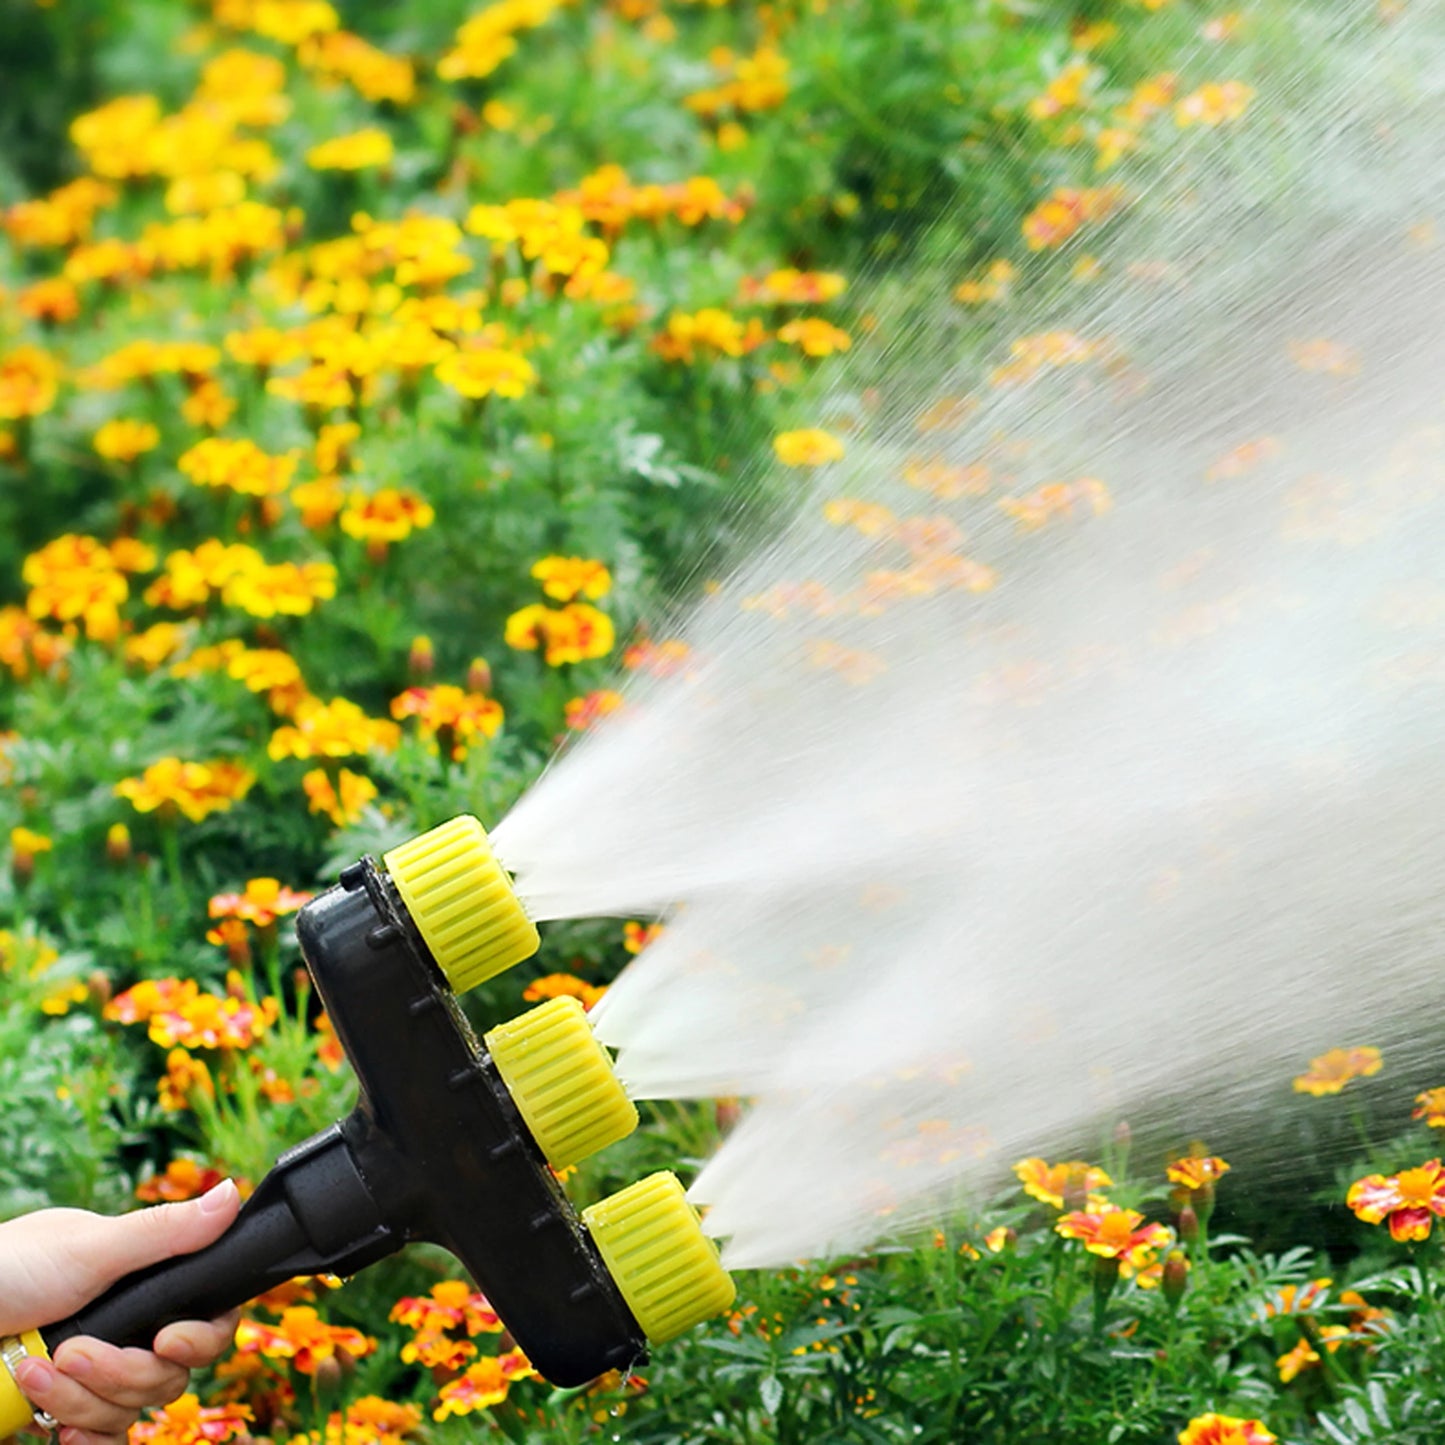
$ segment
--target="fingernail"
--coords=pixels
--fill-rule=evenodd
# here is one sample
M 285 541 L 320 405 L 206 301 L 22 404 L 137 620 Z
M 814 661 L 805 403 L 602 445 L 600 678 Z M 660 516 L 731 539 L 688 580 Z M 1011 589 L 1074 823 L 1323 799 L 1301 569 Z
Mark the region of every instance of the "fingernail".
M 17 1382 L 26 1393 L 34 1391 L 43 1392 L 49 1389 L 54 1380 L 56 1372 L 54 1368 L 48 1361 L 32 1357 L 23 1361 L 16 1367 L 15 1376 Z
M 214 1186 L 201 1197 L 200 1208 L 202 1213 L 216 1213 L 229 1206 L 236 1192 L 236 1186 L 234 1180 L 228 1179 Z

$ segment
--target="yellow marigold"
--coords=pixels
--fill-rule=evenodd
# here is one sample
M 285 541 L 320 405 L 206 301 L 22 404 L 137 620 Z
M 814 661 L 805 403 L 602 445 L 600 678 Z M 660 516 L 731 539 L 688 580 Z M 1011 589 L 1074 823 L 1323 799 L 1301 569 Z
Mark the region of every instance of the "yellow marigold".
M 819 359 L 851 348 L 851 339 L 847 332 L 820 318 L 807 318 L 787 322 L 777 333 L 778 339 L 786 344 L 798 346 L 806 355 Z
M 745 277 L 740 290 L 741 299 L 748 302 L 766 302 L 778 304 L 822 304 L 842 294 L 847 284 L 846 278 L 839 273 L 807 272 L 786 268 L 769 273 L 760 281 Z
M 37 281 L 17 292 L 14 299 L 15 307 L 19 314 L 29 319 L 48 325 L 62 324 L 75 319 L 80 313 L 80 296 L 73 282 L 64 276 L 56 276 Z
M 18 246 L 66 247 L 82 241 L 90 235 L 94 214 L 117 199 L 117 190 L 90 176 L 85 176 L 58 188 L 44 197 L 19 202 L 0 212 L 0 226 Z
M 1083 224 L 1103 221 L 1119 209 L 1123 202 L 1123 194 L 1117 186 L 1095 188 L 1058 188 L 1029 214 L 1022 223 L 1022 232 L 1030 250 L 1058 247 L 1073 236 Z
M 1088 1252 L 1103 1258 L 1126 1261 L 1137 1269 L 1149 1262 L 1150 1252 L 1172 1243 L 1171 1231 L 1161 1224 L 1145 1222 L 1143 1214 L 1104 1202 L 1099 1208 L 1066 1213 L 1055 1223 L 1055 1231 L 1064 1237 L 1081 1242 Z
M 150 138 L 162 119 L 161 103 L 154 95 L 140 94 L 118 97 L 97 109 L 77 116 L 70 125 L 70 138 L 85 155 L 91 172 L 109 179 L 122 179 L 146 173 L 149 168 Z
M 296 451 L 281 455 L 268 454 L 248 438 L 229 439 L 212 437 L 201 441 L 181 455 L 177 462 L 178 469 L 198 485 L 230 489 L 243 495 L 256 496 L 276 495 L 286 490 L 297 461 Z
M 435 518 L 434 509 L 420 495 L 407 489 L 385 488 L 374 493 L 352 492 L 340 517 L 341 529 L 349 535 L 370 544 L 387 544 L 403 540 L 414 530 L 431 526 Z
M 404 58 L 390 55 L 352 33 L 341 29 L 310 36 L 299 47 L 298 58 L 302 66 L 327 81 L 347 81 L 372 103 L 386 101 L 401 105 L 411 103 L 415 92 L 415 76 L 411 62 Z
M 460 1377 L 443 1386 L 439 1393 L 439 1404 L 432 1417 L 439 1421 L 496 1405 L 505 1400 L 514 1380 L 536 1376 L 522 1352 L 514 1350 L 495 1357 L 483 1357 L 470 1366 Z
M 767 331 L 755 317 L 745 323 L 719 308 L 705 308 L 695 313 L 674 313 L 669 317 L 665 330 L 652 340 L 653 349 L 666 360 L 694 363 L 700 352 L 738 358 L 758 348 L 767 340 Z
M 245 544 L 228 544 L 210 538 L 193 550 L 180 549 L 167 555 L 162 576 L 152 583 L 144 595 L 146 602 L 153 606 L 165 606 L 178 611 L 202 605 L 240 574 L 263 570 L 266 565 L 260 553 Z
M 26 680 L 33 670 L 42 674 L 48 673 L 61 662 L 71 646 L 68 639 L 47 632 L 21 608 L 13 606 L 0 608 L 0 662 L 19 680 Z M 3 758 L 3 744 L 11 735 L 0 732 L 0 783 L 8 780 Z
M 490 74 L 516 50 L 515 33 L 543 25 L 561 5 L 562 0 L 494 0 L 491 4 L 470 17 L 457 31 L 452 49 L 442 56 L 436 67 L 439 77 L 448 80 L 482 78 Z
M 399 742 L 400 730 L 394 722 L 369 717 L 355 703 L 338 696 L 329 703 L 312 697 L 297 707 L 292 724 L 276 729 L 267 747 L 271 759 L 327 757 L 335 758 L 363 754 L 373 749 L 392 750 Z
M 1445 1169 L 1437 1158 L 1393 1176 L 1369 1175 L 1353 1183 L 1348 1191 L 1346 1202 L 1359 1218 L 1370 1224 L 1388 1223 L 1392 1238 L 1399 1242 L 1418 1242 L 1429 1238 L 1434 1218 L 1445 1215 Z
M 37 620 L 48 617 L 65 624 L 82 622 L 87 636 L 93 640 L 108 641 L 115 639 L 120 631 L 119 607 L 129 596 L 129 586 L 111 551 L 94 537 L 66 533 L 25 558 L 21 575 L 30 588 L 25 605 L 29 616 Z
M 166 1072 L 158 1082 L 158 1097 L 161 1109 L 168 1112 L 176 1112 L 191 1107 L 195 1097 L 215 1098 L 215 1085 L 208 1066 L 183 1048 L 175 1048 L 168 1051 Z
M 446 747 L 453 759 L 459 761 L 466 756 L 468 742 L 479 734 L 488 739 L 494 737 L 502 725 L 504 714 L 500 703 L 481 694 L 467 692 L 453 684 L 440 684 L 432 687 L 412 687 L 392 700 L 391 709 L 393 718 L 416 717 L 424 736 Z
M 516 352 L 496 347 L 457 350 L 440 361 L 435 368 L 435 374 L 442 383 L 463 396 L 478 399 L 495 394 L 502 397 L 519 398 L 537 381 L 537 373 L 527 358 Z
M 184 628 L 174 623 L 160 622 L 141 632 L 125 639 L 121 650 L 126 661 L 135 663 L 153 672 L 180 650 L 185 641 L 186 633 Z
M 621 693 L 611 689 L 600 689 L 588 693 L 584 696 L 571 699 L 565 704 L 564 718 L 567 728 L 576 731 L 584 731 L 596 724 L 602 718 L 622 708 L 624 704 Z
M 1333 1049 L 1312 1060 L 1307 1071 L 1293 1080 L 1294 1091 L 1318 1097 L 1340 1093 L 1348 1082 L 1356 1078 L 1373 1076 L 1382 1069 L 1383 1059 L 1379 1049 L 1370 1046 Z
M 10 846 L 15 855 L 33 859 L 36 854 L 53 851 L 53 842 L 49 837 L 22 826 L 11 828 L 10 839 Z
M 520 609 L 507 619 L 504 636 L 507 645 L 522 650 L 535 651 L 542 648 L 547 665 L 559 666 L 605 656 L 615 644 L 615 633 L 611 619 L 605 614 L 586 604 L 572 603 L 559 610 L 538 604 Z
M 389 165 L 394 156 L 394 147 L 389 133 L 377 128 L 366 128 L 356 132 L 339 136 L 310 148 L 305 155 L 307 165 L 316 170 L 334 169 L 351 171 Z
M 54 403 L 62 370 L 59 362 L 48 352 L 38 347 L 26 345 L 16 348 L 0 356 L 0 420 L 19 420 L 38 415 L 48 410 Z
M 816 427 L 777 434 L 773 440 L 774 453 L 783 464 L 792 467 L 816 467 L 841 459 L 847 454 L 843 442 L 831 433 Z
M 308 771 L 303 777 L 302 783 L 310 812 L 324 814 L 338 827 L 350 826 L 359 821 L 366 807 L 377 795 L 377 789 L 369 778 L 344 768 L 339 769 L 335 784 L 324 769 L 319 768 Z
M 173 809 L 192 821 L 200 821 L 212 812 L 223 811 L 245 796 L 255 780 L 254 772 L 238 763 L 226 761 L 206 763 L 187 762 L 168 756 L 149 766 L 140 777 L 127 778 L 116 784 L 114 790 L 117 795 L 127 799 L 138 812 Z
M 263 370 L 286 364 L 303 354 L 301 339 L 292 331 L 283 331 L 273 327 L 263 326 L 229 333 L 223 338 L 226 352 L 237 362 Z
M 249 1438 L 249 1423 L 254 1418 L 249 1406 L 231 1403 L 217 1406 L 201 1406 L 197 1395 L 188 1393 L 130 1426 L 130 1445 L 196 1445 L 203 1441 L 211 1445 L 220 1445 L 227 1440 Z
M 1411 1118 L 1418 1120 L 1423 1119 L 1429 1127 L 1445 1127 L 1445 1088 L 1433 1088 L 1417 1095 Z
M 327 475 L 293 487 L 288 495 L 300 513 L 302 524 L 312 530 L 322 530 L 333 522 L 346 504 L 347 489 L 339 476 Z
M 236 919 L 262 929 L 274 925 L 276 919 L 299 911 L 314 896 L 309 892 L 297 891 L 283 885 L 274 877 L 251 878 L 242 892 L 212 895 L 208 903 L 208 916 L 214 919 Z
M 530 576 L 541 583 L 544 594 L 559 602 L 569 602 L 580 596 L 596 601 L 610 592 L 612 581 L 611 574 L 605 564 L 595 559 L 550 555 L 539 560 L 533 565 Z
M 1197 125 L 1215 127 L 1242 117 L 1254 96 L 1253 88 L 1239 81 L 1210 82 L 1180 100 L 1175 108 L 1175 123 L 1182 128 Z
M 159 445 L 160 432 L 152 423 L 130 419 L 116 418 L 103 424 L 93 436 L 92 444 L 98 455 L 109 460 L 128 462 Z
M 1202 1190 L 1214 1183 L 1230 1170 L 1231 1166 L 1224 1160 L 1216 1156 L 1190 1156 L 1173 1161 L 1167 1165 L 1166 1174 L 1168 1181 L 1192 1192 Z
M 243 1318 L 236 1330 L 236 1349 L 242 1353 L 259 1353 L 267 1358 L 288 1360 L 301 1374 L 314 1374 L 318 1364 L 333 1357 L 340 1348 L 353 1358 L 359 1358 L 376 1351 L 376 1340 L 354 1329 L 329 1325 L 321 1319 L 317 1311 L 309 1306 L 296 1306 L 285 1309 L 278 1324 L 274 1326 Z
M 1192 1419 L 1178 1437 L 1179 1445 L 1275 1445 L 1277 1438 L 1258 1419 L 1229 1416 L 1212 1412 Z
M 1114 1182 L 1103 1169 L 1078 1160 L 1049 1164 L 1039 1157 L 1029 1157 L 1017 1162 L 1013 1168 L 1027 1195 L 1056 1209 L 1065 1208 L 1065 1194 L 1069 1195 L 1071 1201 L 1095 1203 L 1098 1191 L 1111 1187 Z
M 316 602 L 334 597 L 336 590 L 336 568 L 332 563 L 312 562 L 301 564 L 286 562 L 247 570 L 234 575 L 223 585 L 222 596 L 225 603 L 239 608 L 256 617 L 269 618 L 278 615 L 302 616 L 312 611 Z
M 529 1002 L 540 1002 L 559 997 L 570 997 L 578 999 L 588 1010 L 606 994 L 606 987 L 591 984 L 571 974 L 555 973 L 534 980 L 524 987 L 523 1000 Z

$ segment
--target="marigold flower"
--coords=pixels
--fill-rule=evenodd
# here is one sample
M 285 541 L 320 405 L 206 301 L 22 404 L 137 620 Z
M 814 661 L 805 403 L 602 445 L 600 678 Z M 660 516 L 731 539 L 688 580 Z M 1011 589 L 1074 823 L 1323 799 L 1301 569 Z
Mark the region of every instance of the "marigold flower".
M 150 1016 L 148 1033 L 151 1041 L 161 1047 L 191 1049 L 246 1049 L 268 1031 L 279 1016 L 279 1003 L 269 996 L 258 1005 L 241 998 L 197 992 L 191 997 L 177 1001 L 173 1007 L 159 1009 Z
M 1445 1127 L 1445 1086 L 1425 1091 L 1417 1095 L 1411 1117 L 1416 1120 L 1424 1119 L 1428 1126 L 1436 1128 Z
M 1178 1437 L 1179 1445 L 1275 1445 L 1277 1438 L 1258 1419 L 1235 1417 L 1212 1412 L 1192 1419 Z
M 1333 1049 L 1312 1060 L 1307 1071 L 1293 1080 L 1294 1091 L 1318 1097 L 1340 1093 L 1348 1082 L 1356 1078 L 1373 1076 L 1382 1069 L 1383 1060 L 1379 1049 L 1369 1046 Z
M 571 602 L 580 595 L 595 601 L 606 595 L 611 590 L 612 576 L 605 564 L 595 559 L 552 555 L 542 558 L 533 565 L 530 576 L 541 583 L 544 595 L 561 602 Z
M 1241 82 L 1231 81 L 1207 83 L 1180 100 L 1175 109 L 1175 122 L 1181 128 L 1199 125 L 1212 128 L 1240 118 L 1248 108 L 1254 96 L 1253 88 Z
M 1213 1156 L 1181 1158 L 1167 1165 L 1166 1176 L 1169 1181 L 1193 1192 L 1212 1184 L 1229 1171 L 1231 1166 L 1221 1158 Z
M 435 368 L 435 374 L 442 383 L 465 397 L 479 399 L 492 395 L 516 399 L 521 397 L 537 382 L 537 373 L 531 363 L 519 353 L 497 347 L 458 349 L 441 360 Z
M 1399 1242 L 1423 1241 L 1429 1237 L 1434 1217 L 1445 1216 L 1445 1169 L 1438 1158 L 1394 1176 L 1368 1175 L 1351 1185 L 1345 1202 L 1359 1218 L 1370 1224 L 1388 1223 L 1392 1238 Z
M 386 488 L 371 494 L 353 490 L 340 517 L 341 529 L 349 535 L 372 545 L 380 544 L 383 548 L 390 543 L 403 540 L 414 530 L 429 527 L 435 519 L 434 510 L 421 496 L 407 489 Z
M 659 922 L 653 922 L 645 925 L 637 921 L 626 921 L 623 927 L 623 946 L 629 954 L 638 955 L 664 933 L 664 925 Z
M 268 752 L 272 759 L 326 757 L 344 757 L 367 752 L 374 748 L 392 750 L 400 741 L 400 730 L 394 722 L 368 717 L 356 704 L 339 696 L 328 703 L 312 697 L 297 707 L 292 724 L 276 729 L 268 745 Z
M 314 897 L 312 893 L 293 890 L 271 877 L 249 879 L 243 892 L 218 894 L 211 897 L 208 904 L 208 915 L 214 919 L 238 919 L 260 928 L 273 926 L 277 918 L 296 912 Z
M 765 302 L 777 304 L 822 304 L 842 294 L 847 285 L 846 278 L 839 273 L 805 272 L 790 268 L 784 268 L 770 273 L 760 281 L 745 277 L 740 289 L 741 300 L 752 302 Z
M 192 1100 L 197 1095 L 209 1099 L 215 1097 L 215 1086 L 208 1066 L 183 1048 L 173 1048 L 168 1052 L 166 1072 L 158 1082 L 158 1096 L 160 1107 L 167 1112 L 178 1112 L 192 1106 Z
M 611 689 L 601 689 L 592 691 L 581 697 L 572 698 L 565 704 L 564 719 L 568 730 L 585 731 L 593 726 L 604 717 L 622 708 L 624 704 L 621 693 Z
M 669 317 L 664 331 L 653 339 L 653 349 L 666 360 L 693 364 L 701 353 L 719 356 L 740 357 L 756 349 L 767 340 L 767 332 L 755 317 L 744 323 L 720 308 L 705 308 L 695 313 L 674 313 Z
M 235 606 L 256 617 L 269 618 L 277 615 L 302 616 L 311 612 L 316 602 L 334 597 L 336 590 L 336 567 L 330 562 L 309 562 L 301 564 L 284 562 L 271 565 L 264 564 L 235 573 L 222 587 L 222 599 L 228 605 Z
M 0 356 L 0 420 L 18 420 L 39 415 L 51 407 L 56 397 L 61 370 L 59 362 L 47 352 L 35 346 L 22 346 Z
M 124 779 L 114 786 L 116 795 L 127 799 L 138 812 L 144 813 L 170 807 L 193 822 L 199 822 L 211 813 L 225 810 L 245 796 L 255 780 L 255 773 L 239 763 L 219 760 L 209 763 L 187 762 L 170 756 L 150 765 L 141 776 Z
M 786 344 L 795 345 L 806 355 L 815 358 L 822 358 L 851 349 L 851 339 L 847 332 L 820 318 L 807 318 L 791 321 L 781 327 L 777 333 L 778 340 Z
M 103 424 L 93 436 L 92 445 L 97 454 L 108 460 L 128 462 L 159 445 L 160 431 L 151 423 L 129 419 L 117 418 Z
M 514 1350 L 495 1357 L 483 1357 L 470 1366 L 459 1378 L 443 1386 L 439 1393 L 440 1404 L 433 1414 L 433 1419 L 440 1421 L 455 1415 L 463 1415 L 498 1404 L 505 1400 L 511 1385 L 517 1379 L 535 1377 L 535 1372 L 521 1351 Z
M 1314 1279 L 1302 1285 L 1285 1285 L 1273 1296 L 1264 1302 L 1263 1313 L 1265 1319 L 1286 1315 L 1309 1313 L 1325 1303 L 1327 1291 L 1333 1282 L 1330 1277 Z
M 289 1360 L 301 1374 L 312 1375 L 322 1361 L 332 1359 L 341 1349 L 353 1358 L 364 1357 L 377 1349 L 377 1341 L 355 1329 L 330 1325 L 323 1321 L 315 1309 L 308 1306 L 296 1306 L 285 1309 L 278 1324 L 272 1326 L 253 1319 L 243 1319 L 236 1329 L 236 1349 L 242 1353 L 260 1353 L 264 1358 Z
M 192 1158 L 182 1156 L 170 1161 L 163 1172 L 149 1177 L 138 1184 L 134 1190 L 136 1198 L 147 1203 L 184 1201 L 203 1195 L 213 1187 L 223 1182 L 228 1176 L 214 1167 L 202 1165 Z
M 1166 1226 L 1144 1222 L 1144 1216 L 1135 1211 L 1106 1204 L 1102 1208 L 1066 1213 L 1055 1223 L 1055 1231 L 1064 1237 L 1082 1242 L 1088 1252 L 1102 1258 L 1124 1260 L 1140 1251 L 1161 1248 L 1172 1242 L 1172 1235 Z
M 1021 1159 L 1012 1168 L 1027 1195 L 1056 1209 L 1063 1209 L 1066 1192 L 1073 1200 L 1088 1197 L 1091 1205 L 1103 1203 L 1096 1192 L 1113 1186 L 1113 1181 L 1103 1169 L 1078 1160 L 1049 1164 L 1038 1156 Z
M 773 438 L 774 453 L 784 465 L 792 467 L 815 467 L 843 459 L 847 449 L 839 438 L 822 429 L 813 428 L 780 433 Z
M 326 770 L 318 768 L 309 771 L 303 776 L 302 785 L 308 800 L 309 812 L 325 814 L 338 827 L 350 826 L 359 821 L 366 807 L 377 795 L 377 788 L 369 778 L 345 768 L 339 770 L 334 784 Z
M 307 165 L 316 170 L 358 170 L 389 165 L 394 157 L 394 147 L 389 133 L 373 126 L 323 142 L 305 151 Z
M 362 1397 L 349 1405 L 344 1414 L 335 1410 L 328 1416 L 324 1431 L 294 1434 L 289 1437 L 288 1445 L 399 1445 L 421 1425 L 422 1409 L 412 1404 L 393 1402 L 374 1395 Z
M 1356 375 L 1362 369 L 1359 354 L 1346 344 L 1325 338 L 1317 338 L 1312 340 L 1289 342 L 1288 352 L 1295 365 L 1306 371 L 1345 377 Z
M 504 714 L 500 704 L 484 695 L 467 692 L 453 684 L 441 684 L 429 687 L 418 686 L 409 689 L 394 699 L 391 705 L 392 716 L 398 720 L 412 716 L 417 718 L 424 736 L 445 743 L 453 760 L 460 761 L 466 756 L 468 742 L 479 734 L 488 739 L 494 737 L 502 725 Z
M 149 1418 L 140 1420 L 130 1426 L 129 1439 L 132 1445 L 220 1445 L 229 1439 L 249 1439 L 249 1422 L 254 1418 L 250 1406 L 232 1403 L 202 1407 L 196 1394 L 187 1393 L 151 1414 Z
M 559 666 L 605 656 L 615 644 L 615 631 L 611 620 L 606 614 L 587 604 L 573 602 L 558 610 L 537 604 L 520 609 L 507 619 L 504 634 L 506 644 L 519 650 L 543 650 L 546 663 L 551 666 Z
M 11 828 L 10 837 L 10 845 L 13 852 L 18 855 L 23 854 L 32 857 L 38 854 L 52 851 L 54 846 L 51 838 L 22 826 Z
M 276 496 L 287 490 L 298 454 L 270 455 L 247 438 L 230 439 L 206 438 L 187 451 L 177 460 L 177 468 L 198 485 L 226 488 L 247 496 Z
M 656 677 L 669 677 L 677 674 L 691 654 L 691 647 L 680 639 L 667 639 L 659 643 L 644 639 L 630 645 L 624 652 L 622 661 L 625 669 L 645 672 Z
M 1038 250 L 1060 246 L 1077 232 L 1083 224 L 1103 221 L 1119 209 L 1124 196 L 1117 186 L 1090 189 L 1058 188 L 1024 219 L 1022 232 L 1030 250 Z
M 408 1363 L 419 1363 L 428 1368 L 460 1370 L 477 1352 L 470 1339 L 481 1333 L 499 1333 L 505 1327 L 484 1296 L 462 1280 L 448 1280 L 433 1286 L 429 1296 L 402 1298 L 392 1309 L 389 1318 L 412 1328 L 415 1337 L 401 1349 L 401 1358 Z
M 532 981 L 523 989 L 523 1000 L 529 1002 L 540 1002 L 559 997 L 570 997 L 578 999 L 588 1010 L 606 993 L 606 986 L 592 985 L 574 975 L 565 973 L 554 973 Z
M 1294 1348 L 1276 1360 L 1277 1369 L 1282 1383 L 1289 1383 L 1307 1368 L 1320 1364 L 1321 1358 L 1310 1339 L 1302 1336 Z M 1318 1337 L 1329 1353 L 1334 1353 L 1349 1340 L 1351 1332 L 1347 1326 L 1335 1324 L 1319 1327 Z

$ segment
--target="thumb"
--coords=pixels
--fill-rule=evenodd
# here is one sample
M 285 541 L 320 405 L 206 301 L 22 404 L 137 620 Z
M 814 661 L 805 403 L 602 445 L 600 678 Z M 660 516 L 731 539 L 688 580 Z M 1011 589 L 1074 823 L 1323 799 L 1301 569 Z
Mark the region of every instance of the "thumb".
M 236 1184 L 229 1178 L 197 1199 L 178 1203 L 167 1203 L 118 1216 L 89 1215 L 85 1225 L 75 1231 L 68 1243 L 72 1260 L 94 1280 L 95 1289 L 103 1289 L 123 1275 L 177 1255 L 193 1252 L 215 1241 L 236 1218 L 240 1202 Z

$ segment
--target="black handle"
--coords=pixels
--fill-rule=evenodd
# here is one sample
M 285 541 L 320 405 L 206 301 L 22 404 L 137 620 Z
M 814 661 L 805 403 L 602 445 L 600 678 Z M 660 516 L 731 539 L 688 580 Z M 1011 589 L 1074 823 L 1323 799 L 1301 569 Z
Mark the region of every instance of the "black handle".
M 330 1272 L 350 1274 L 401 1247 L 405 1236 L 384 1221 L 338 1125 L 331 1127 L 281 1157 L 223 1236 L 204 1249 L 169 1259 L 126 1276 L 73 1316 L 42 1328 L 41 1334 L 51 1352 L 65 1339 L 84 1334 L 121 1346 L 149 1347 L 160 1328 L 176 1321 L 213 1318 L 300 1274 Z

